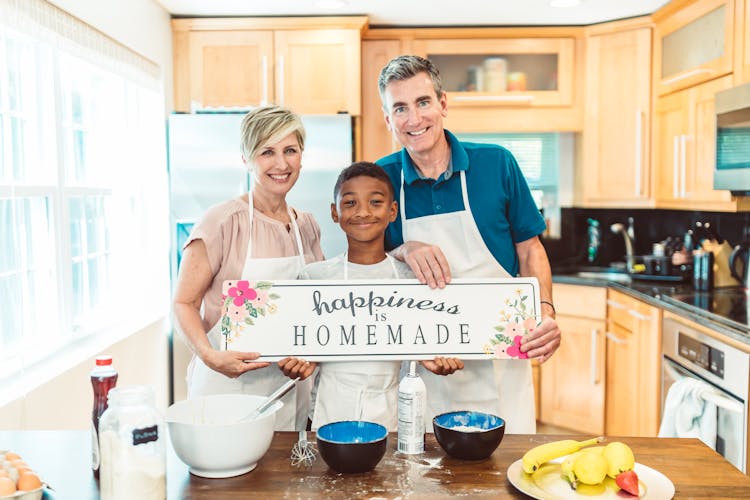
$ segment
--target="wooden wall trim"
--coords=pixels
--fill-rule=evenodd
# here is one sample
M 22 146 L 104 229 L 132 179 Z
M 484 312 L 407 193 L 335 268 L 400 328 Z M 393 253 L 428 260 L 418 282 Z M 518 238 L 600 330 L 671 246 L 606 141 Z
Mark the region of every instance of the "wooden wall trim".
M 454 27 L 424 28 L 420 27 L 410 28 L 368 28 L 362 33 L 363 40 L 408 39 L 471 39 L 494 38 L 553 38 L 568 37 L 579 38 L 583 36 L 584 27 L 554 26 L 535 26 L 533 27 Z
M 190 31 L 213 30 L 229 31 L 234 30 L 285 30 L 308 29 L 355 29 L 361 31 L 367 27 L 368 21 L 367 16 L 330 16 L 328 17 L 235 17 L 213 18 L 178 18 L 171 21 L 173 31 Z
M 585 28 L 585 35 L 588 36 L 612 34 L 614 32 L 620 32 L 643 28 L 654 28 L 654 23 L 650 16 L 643 16 L 641 17 L 602 23 L 589 26 Z
M 652 19 L 656 24 L 657 23 L 683 9 L 701 0 L 673 0 L 668 3 L 650 15 Z

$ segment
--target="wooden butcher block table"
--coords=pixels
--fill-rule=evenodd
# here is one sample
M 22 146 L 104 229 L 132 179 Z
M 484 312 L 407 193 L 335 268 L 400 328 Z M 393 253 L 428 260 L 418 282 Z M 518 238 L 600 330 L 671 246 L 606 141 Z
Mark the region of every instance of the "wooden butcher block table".
M 508 467 L 532 447 L 542 443 L 562 439 L 585 439 L 593 436 L 527 435 L 506 435 L 498 448 L 489 459 L 478 461 L 465 461 L 448 457 L 437 444 L 432 434 L 427 434 L 425 454 L 408 456 L 396 453 L 396 434 L 389 435 L 386 455 L 372 472 L 360 474 L 340 474 L 329 469 L 320 456 L 310 468 L 294 468 L 290 462 L 290 452 L 299 435 L 293 432 L 276 432 L 270 449 L 255 470 L 238 477 L 222 479 L 209 479 L 193 476 L 168 444 L 167 469 L 168 499 L 210 500 L 252 498 L 313 498 L 336 499 L 373 498 L 450 498 L 458 496 L 476 498 L 530 498 L 516 490 L 508 480 L 506 473 Z M 663 473 L 675 486 L 675 498 L 735 498 L 750 499 L 750 479 L 715 452 L 696 439 L 623 438 L 609 438 L 605 441 L 619 440 L 631 445 L 637 462 Z M 98 488 L 90 470 L 90 439 L 88 431 L 1 431 L 0 436 L 0 449 L 14 449 L 56 490 L 45 494 L 45 498 L 86 500 L 98 498 Z M 314 433 L 309 432 L 309 439 L 315 441 Z

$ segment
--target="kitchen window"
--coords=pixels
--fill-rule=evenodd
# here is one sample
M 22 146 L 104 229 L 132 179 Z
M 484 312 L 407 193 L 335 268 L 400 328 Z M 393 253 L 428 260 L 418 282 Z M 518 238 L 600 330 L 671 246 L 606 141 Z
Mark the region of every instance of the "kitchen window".
M 0 296 L 4 302 L 0 322 L 0 380 L 71 345 L 100 336 L 110 344 L 118 340 L 114 330 L 134 332 L 169 313 L 168 252 L 169 248 L 164 111 L 161 76 L 157 66 L 46 2 L 31 0 L 0 4 L 0 264 Z
M 548 226 L 546 236 L 560 237 L 560 206 L 565 204 L 572 185 L 573 159 L 573 138 L 571 133 L 460 133 L 456 136 L 461 140 L 469 142 L 495 144 L 508 149 L 515 157 L 525 177 L 537 206 L 542 211 Z

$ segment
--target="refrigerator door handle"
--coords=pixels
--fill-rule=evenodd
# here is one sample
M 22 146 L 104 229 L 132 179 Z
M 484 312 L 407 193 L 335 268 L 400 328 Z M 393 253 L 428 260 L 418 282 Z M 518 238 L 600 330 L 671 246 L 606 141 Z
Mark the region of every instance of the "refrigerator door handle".
M 261 105 L 268 105 L 268 60 L 266 55 L 263 55 L 261 59 L 262 86 Z

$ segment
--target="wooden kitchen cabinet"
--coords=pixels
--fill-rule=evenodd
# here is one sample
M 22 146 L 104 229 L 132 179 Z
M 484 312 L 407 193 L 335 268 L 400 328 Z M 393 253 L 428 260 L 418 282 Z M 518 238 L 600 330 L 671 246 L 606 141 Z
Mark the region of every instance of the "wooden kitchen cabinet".
M 363 40 L 362 45 L 362 118 L 361 122 L 363 143 L 362 148 L 362 160 L 374 161 L 395 151 L 401 147 L 394 140 L 385 123 L 382 102 L 379 94 L 378 79 L 381 69 L 392 59 L 401 54 L 401 42 L 397 40 Z
M 607 303 L 608 308 L 606 340 L 605 434 L 617 436 L 634 436 L 655 437 L 658 433 L 660 416 L 661 309 L 648 304 L 616 290 L 609 289 Z
M 736 212 L 749 209 L 747 197 L 734 197 L 728 190 L 713 190 L 713 172 L 715 161 L 716 124 L 714 102 L 715 93 L 732 86 L 732 76 L 725 77 L 662 97 L 656 100 L 654 130 L 654 159 L 656 184 L 655 188 L 656 208 L 664 208 Z
M 482 27 L 462 28 L 386 28 L 368 29 L 363 35 L 363 52 L 369 55 L 386 50 L 384 42 L 391 42 L 387 55 L 414 54 L 430 58 L 438 66 L 448 98 L 448 115 L 444 122 L 446 128 L 457 133 L 579 132 L 583 126 L 583 30 L 579 27 L 498 28 Z M 369 130 L 379 130 L 373 141 L 363 129 L 363 150 L 376 152 L 366 159 L 374 159 L 393 151 L 378 122 L 380 118 L 368 118 L 364 113 L 362 118 L 376 125 Z M 386 60 L 362 58 L 363 79 L 376 77 Z M 380 98 L 373 90 L 367 91 L 368 82 L 363 80 L 363 108 L 368 110 L 374 101 L 380 106 Z M 509 90 L 518 87 L 521 72 L 526 81 L 526 90 Z M 501 76 L 503 64 L 496 59 L 505 59 L 505 79 Z M 486 79 L 485 60 L 488 68 L 494 68 Z M 483 82 L 484 90 L 479 90 L 478 82 Z
M 430 59 L 440 69 L 444 88 L 447 93 L 449 105 L 453 107 L 472 106 L 571 106 L 573 98 L 573 67 L 575 40 L 571 38 L 507 38 L 485 39 L 418 39 L 413 42 L 414 53 Z
M 654 16 L 656 24 L 655 33 L 653 71 L 655 93 L 660 96 L 732 73 L 734 64 L 734 32 L 735 0 L 675 0 L 657 12 Z
M 269 103 L 284 105 L 301 114 L 322 114 L 344 112 L 359 116 L 361 108 L 360 72 L 350 70 L 360 67 L 360 40 L 366 17 L 341 17 L 337 18 L 222 18 L 176 19 L 172 21 L 174 44 L 174 73 L 175 111 L 189 112 L 197 108 L 230 107 L 244 108 Z
M 586 63 L 586 89 L 583 142 L 583 161 L 579 183 L 582 205 L 594 207 L 647 207 L 653 204 L 650 188 L 650 171 L 651 77 L 650 72 L 652 28 L 647 20 L 636 23 L 613 23 L 596 27 L 587 38 Z
M 557 312 L 557 322 L 563 334 L 563 341 L 554 355 L 540 367 L 541 391 L 539 416 L 542 422 L 590 434 L 604 434 L 604 402 L 606 377 L 605 368 L 605 327 L 607 288 L 554 283 L 553 294 Z

